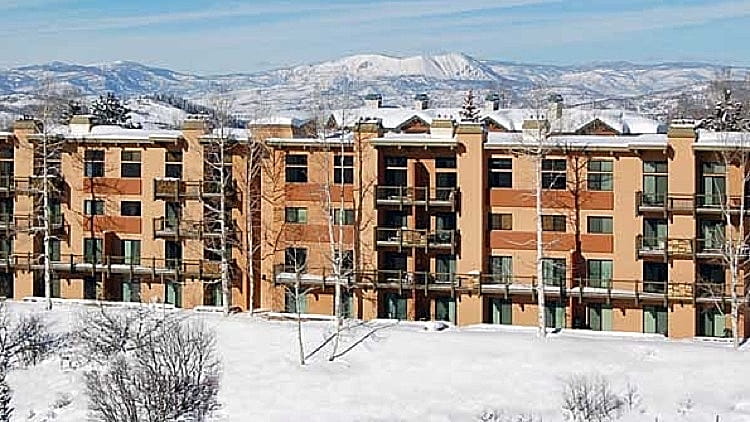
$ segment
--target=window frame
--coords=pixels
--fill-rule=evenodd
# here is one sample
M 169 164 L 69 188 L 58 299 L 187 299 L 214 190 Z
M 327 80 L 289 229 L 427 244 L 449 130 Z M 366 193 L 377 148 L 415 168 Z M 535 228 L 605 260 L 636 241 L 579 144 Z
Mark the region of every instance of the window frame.
M 120 202 L 120 215 L 130 217 L 142 217 L 142 206 L 141 201 L 124 200 Z M 126 213 L 125 210 L 129 207 L 134 207 L 137 203 L 137 214 Z M 136 208 L 131 208 L 134 209 Z
M 565 215 L 555 214 L 546 214 L 542 216 L 542 230 L 545 232 L 567 232 L 567 218 Z
M 308 183 L 309 179 L 308 164 L 308 154 L 291 154 L 287 153 L 285 157 L 285 183 Z M 296 159 L 299 162 L 295 162 Z
M 142 155 L 140 150 L 125 149 L 121 150 L 120 157 L 121 160 L 120 165 L 120 178 L 141 178 L 141 171 Z
M 351 154 L 334 154 L 334 175 L 333 179 L 335 184 L 354 184 L 354 156 Z M 343 182 L 342 179 L 342 170 L 343 172 Z
M 513 230 L 513 213 L 490 213 L 490 230 L 504 231 L 508 231 Z
M 84 155 L 84 177 L 90 178 L 99 177 L 104 177 L 105 173 L 104 168 L 106 161 L 106 154 L 105 150 L 97 149 L 91 149 L 89 150 L 85 150 Z
M 289 207 L 285 207 L 285 223 L 292 224 L 307 224 L 309 216 L 307 207 L 291 206 Z
M 488 183 L 490 188 L 513 188 L 513 159 L 508 157 L 490 157 L 488 163 L 489 178 Z
M 89 217 L 96 216 L 100 216 L 105 215 L 105 211 L 106 207 L 104 200 L 97 200 L 85 199 L 84 202 L 83 209 L 84 215 Z
M 587 232 L 591 234 L 613 234 L 614 229 L 612 216 L 587 216 Z M 602 228 L 604 227 L 601 222 L 609 220 L 609 231 L 604 231 Z M 600 221 L 596 225 L 591 223 L 596 221 Z M 599 227 L 596 231 L 593 229 Z
M 610 192 L 614 190 L 614 161 L 609 159 L 590 159 L 587 164 L 587 189 L 590 191 L 605 191 Z M 602 169 L 602 164 L 608 164 L 610 170 Z
M 565 190 L 567 187 L 567 160 L 563 158 L 546 158 L 542 160 L 542 169 L 541 173 L 542 183 L 542 189 L 547 190 Z
M 345 226 L 354 225 L 355 221 L 355 214 L 354 209 L 346 209 L 334 208 L 332 211 L 333 225 L 343 225 Z M 343 214 L 341 213 L 343 210 Z

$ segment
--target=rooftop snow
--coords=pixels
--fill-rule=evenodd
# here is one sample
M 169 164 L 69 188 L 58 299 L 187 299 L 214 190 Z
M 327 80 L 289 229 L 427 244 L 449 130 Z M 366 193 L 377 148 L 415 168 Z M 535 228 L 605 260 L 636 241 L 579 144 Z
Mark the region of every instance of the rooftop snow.
M 655 148 L 665 148 L 667 145 L 667 134 L 642 134 L 644 135 L 626 136 L 590 135 L 566 135 L 554 136 L 549 139 L 546 145 L 552 148 L 571 148 L 594 149 L 632 149 Z M 519 133 L 506 133 L 490 132 L 485 145 L 486 149 L 499 148 L 531 146 L 535 145 L 535 141 L 529 138 L 525 138 Z
M 248 121 L 248 125 L 289 125 L 295 127 L 300 127 L 307 123 L 309 120 L 304 119 L 296 117 L 274 116 L 271 117 L 252 119 Z
M 92 127 L 90 133 L 78 136 L 67 134 L 68 137 L 72 139 L 122 140 L 147 140 L 155 138 L 160 139 L 176 139 L 182 137 L 182 132 L 178 130 L 150 129 L 137 129 L 123 128 L 119 126 L 111 125 L 98 125 Z
M 750 148 L 750 133 L 744 132 L 715 132 L 704 129 L 697 129 L 697 139 L 693 147 L 696 149 L 714 149 L 724 147 L 730 147 L 735 148 L 739 147 Z

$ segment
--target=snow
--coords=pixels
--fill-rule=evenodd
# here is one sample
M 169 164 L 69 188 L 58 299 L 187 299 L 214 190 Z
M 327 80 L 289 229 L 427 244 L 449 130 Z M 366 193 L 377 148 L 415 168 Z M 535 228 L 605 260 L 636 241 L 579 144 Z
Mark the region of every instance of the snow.
M 313 357 L 304 368 L 298 365 L 295 344 L 295 322 L 270 321 L 240 313 L 226 317 L 213 313 L 181 311 L 216 328 L 224 370 L 220 395 L 221 406 L 216 421 L 355 421 L 473 421 L 486 409 L 499 409 L 511 413 L 531 413 L 548 421 L 561 421 L 559 409 L 562 381 L 571 374 L 597 372 L 609 378 L 618 391 L 630 381 L 639 387 L 645 413 L 630 414 L 622 421 L 714 421 L 717 414 L 722 422 L 750 421 L 750 392 L 747 388 L 749 346 L 735 352 L 727 344 L 685 340 L 680 341 L 649 335 L 563 330 L 543 341 L 534 338 L 534 327 L 486 325 L 455 327 L 441 323 L 426 323 L 379 320 L 345 331 L 342 348 L 350 347 L 373 327 L 381 328 L 336 361 L 328 362 L 325 351 Z M 80 370 L 66 370 L 58 358 L 29 369 L 10 372 L 9 381 L 13 389 L 16 420 L 25 420 L 31 410 L 37 416 L 28 420 L 40 422 L 63 392 L 70 394 L 72 402 L 54 411 L 58 422 L 86 420 L 86 401 Z M 304 322 L 304 337 L 308 352 L 318 345 L 330 330 L 330 322 Z M 74 305 L 56 305 L 50 316 L 64 329 L 81 308 Z M 41 304 L 10 304 L 12 312 L 43 309 Z
M 694 148 L 699 149 L 706 149 L 713 150 L 722 147 L 750 147 L 750 134 L 743 132 L 716 132 L 704 129 L 697 129 L 697 139 Z
M 667 147 L 668 141 L 666 134 L 645 134 L 633 136 L 631 135 L 621 136 L 597 135 L 564 135 L 554 136 L 549 139 L 547 145 L 551 147 L 573 147 L 593 149 L 603 149 L 607 150 L 618 149 L 640 149 L 655 148 L 662 149 Z M 497 148 L 506 148 L 516 146 L 532 145 L 535 141 L 532 139 L 526 139 L 519 133 L 488 132 L 487 142 L 484 147 L 488 149 Z
M 139 140 L 148 141 L 156 139 L 178 139 L 182 137 L 182 132 L 178 130 L 154 129 L 137 129 L 125 128 L 114 125 L 97 125 L 91 127 L 89 134 L 74 136 L 68 136 L 73 139 L 111 140 L 115 141 L 120 140 Z

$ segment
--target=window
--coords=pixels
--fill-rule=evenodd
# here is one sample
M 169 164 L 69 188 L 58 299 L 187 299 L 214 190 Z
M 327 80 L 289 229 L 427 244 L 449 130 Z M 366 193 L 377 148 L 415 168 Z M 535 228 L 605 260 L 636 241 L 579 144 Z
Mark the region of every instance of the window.
M 587 261 L 587 269 L 588 287 L 608 288 L 611 287 L 612 273 L 613 275 L 612 264 L 613 264 L 612 260 L 598 260 L 592 259 Z
M 121 201 L 121 216 L 141 216 L 141 201 Z
M 407 161 L 406 157 L 385 157 L 385 172 L 384 177 L 386 186 L 395 187 L 407 186 Z
M 346 209 L 342 210 L 337 208 L 333 210 L 333 218 L 334 224 L 339 225 L 353 225 L 355 218 L 354 209 Z
M 284 271 L 291 273 L 303 273 L 307 271 L 307 249 L 303 248 L 295 247 L 290 247 L 285 249 L 285 254 Z
M 141 240 L 122 240 L 122 250 L 124 254 L 124 264 L 131 265 L 140 265 L 141 245 Z
M 512 159 L 508 158 L 491 158 L 489 162 L 489 184 L 491 188 L 512 188 Z
M 668 280 L 668 267 L 666 263 L 652 262 L 643 262 L 643 291 L 649 293 L 663 293 L 666 291 L 666 287 Z
M 102 150 L 87 150 L 84 154 L 85 165 L 84 170 L 84 177 L 104 177 L 104 172 L 105 152 Z
M 564 232 L 566 231 L 566 217 L 562 215 L 542 215 L 542 227 L 543 231 Z
M 102 248 L 103 241 L 102 239 L 94 238 L 84 238 L 84 258 L 86 263 L 93 264 L 101 264 L 103 255 L 103 246 Z
M 104 215 L 104 205 L 105 205 L 103 200 L 84 200 L 84 214 L 88 216 Z
M 121 151 L 121 177 L 126 178 L 141 178 L 141 151 L 126 151 Z
M 542 188 L 545 189 L 561 190 L 566 188 L 567 183 L 566 174 L 566 159 L 544 159 L 542 162 Z
M 341 184 L 353 184 L 354 174 L 353 160 L 353 156 L 349 155 L 336 155 L 334 158 L 334 183 Z
M 489 268 L 493 283 L 502 283 L 506 284 L 512 282 L 513 276 L 512 256 L 491 256 L 489 262 Z
M 57 262 L 61 261 L 61 243 L 60 239 L 51 238 L 49 239 L 50 253 L 50 261 Z
M 300 155 L 288 154 L 285 159 L 286 166 L 285 173 L 285 180 L 289 183 L 304 183 L 308 181 L 307 159 L 308 159 L 307 155 Z
M 307 208 L 303 207 L 285 207 L 285 222 L 289 223 L 298 224 L 307 224 Z
M 439 297 L 435 298 L 435 321 L 442 321 L 454 323 L 456 322 L 456 303 L 455 299 L 451 297 L 446 296 L 444 297 Z
M 610 160 L 590 160 L 588 163 L 588 190 L 595 191 L 613 191 L 613 162 Z
M 588 216 L 588 233 L 613 234 L 613 218 L 606 216 Z
M 612 331 L 612 306 L 605 304 L 589 304 L 587 306 L 588 328 L 594 331 Z
M 439 158 L 435 158 L 435 167 L 437 168 L 454 169 L 456 168 L 456 158 L 454 157 L 437 157 Z
M 7 224 L 13 222 L 14 208 L 14 204 L 15 202 L 13 197 L 8 198 L 0 198 L 0 221 Z
M 166 260 L 167 268 L 178 268 L 181 266 L 182 256 L 182 245 L 177 241 L 169 241 L 165 241 L 165 256 Z
M 385 157 L 385 166 L 388 168 L 407 168 L 407 158 L 402 156 L 396 157 L 391 156 L 389 157 Z
M 182 159 L 183 159 L 181 151 L 169 151 L 169 150 L 165 152 L 165 176 L 171 178 L 182 178 Z
M 662 306 L 649 306 L 643 305 L 643 333 L 649 333 L 667 335 L 668 327 L 668 312 L 666 307 Z
M 561 286 L 565 284 L 566 272 L 566 262 L 564 258 L 542 258 L 543 281 L 544 285 Z
M 6 260 L 10 258 L 12 254 L 13 239 L 8 237 L 0 237 L 0 259 Z
M 697 198 L 698 200 L 698 206 L 705 207 L 720 207 L 724 203 L 724 199 L 726 187 L 726 167 L 723 163 L 717 162 L 704 162 L 701 169 L 702 171 L 700 193 Z
M 496 214 L 494 213 L 490 215 L 490 230 L 512 230 L 512 214 Z
M 5 146 L 0 147 L 0 188 L 11 188 L 14 178 L 14 150 L 12 146 Z
M 645 206 L 664 206 L 666 202 L 668 177 L 667 176 L 667 161 L 644 161 L 643 166 L 643 189 L 642 204 Z
M 452 281 L 456 271 L 456 260 L 455 255 L 436 255 L 435 260 L 435 268 L 436 274 L 435 281 L 439 283 L 448 283 Z
M 12 273 L 0 273 L 0 297 L 5 298 L 14 298 L 14 278 Z
M 489 323 L 495 324 L 512 325 L 512 303 L 510 299 L 498 298 L 488 297 L 489 309 Z
M 341 269 L 343 274 L 349 274 L 353 269 L 353 250 L 344 250 L 341 259 Z M 339 254 L 341 253 L 338 249 L 335 252 L 335 259 L 339 259 Z

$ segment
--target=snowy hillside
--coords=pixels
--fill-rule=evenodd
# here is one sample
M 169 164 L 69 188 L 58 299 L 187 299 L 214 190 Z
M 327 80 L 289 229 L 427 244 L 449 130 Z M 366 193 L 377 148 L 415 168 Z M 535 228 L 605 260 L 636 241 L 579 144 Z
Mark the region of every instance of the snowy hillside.
M 328 362 L 326 347 L 301 368 L 296 357 L 295 323 L 269 321 L 240 314 L 225 318 L 219 314 L 178 311 L 189 317 L 203 319 L 218 333 L 218 345 L 224 368 L 219 395 L 221 407 L 214 421 L 478 421 L 484 411 L 504 412 L 509 417 L 521 414 L 534 415 L 534 421 L 561 421 L 561 393 L 565 381 L 573 374 L 600 374 L 609 380 L 614 391 L 621 392 L 629 383 L 637 388 L 637 404 L 619 421 L 700 422 L 712 421 L 737 422 L 750 420 L 750 393 L 747 388 L 748 350 L 735 351 L 726 343 L 693 340 L 677 341 L 646 335 L 565 330 L 542 341 L 535 338 L 533 328 L 481 325 L 435 331 L 429 328 L 435 323 L 414 323 L 374 322 L 346 331 L 340 350 L 352 349 L 334 362 Z M 69 369 L 54 358 L 31 368 L 11 371 L 9 380 L 14 393 L 15 420 L 58 422 L 86 420 L 87 401 L 82 379 L 83 367 Z M 308 352 L 321 343 L 332 327 L 328 322 L 309 322 L 302 325 Z M 80 306 L 58 304 L 49 316 L 60 330 L 69 329 L 74 318 L 83 310 Z M 11 304 L 13 313 L 41 311 L 41 304 Z M 487 420 L 504 422 L 520 420 L 500 418 Z M 382 328 L 367 336 L 375 325 Z
M 450 53 L 441 55 L 398 58 L 378 54 L 356 55 L 325 62 L 260 72 L 217 75 L 199 75 L 178 72 L 126 61 L 92 65 L 82 65 L 57 62 L 0 70 L 0 111 L 15 111 L 32 99 L 40 81 L 51 79 L 65 86 L 75 87 L 87 96 L 95 96 L 107 91 L 126 97 L 164 93 L 186 98 L 201 104 L 218 91 L 233 94 L 239 112 L 249 112 L 262 108 L 268 112 L 309 111 L 315 102 L 325 102 L 328 107 L 358 106 L 364 94 L 376 92 L 383 95 L 388 105 L 410 105 L 415 94 L 428 93 L 435 107 L 457 107 L 467 88 L 483 92 L 502 91 L 511 103 L 518 101 L 523 92 L 535 84 L 541 83 L 563 94 L 569 104 L 585 103 L 612 104 L 638 108 L 653 100 L 674 98 L 683 92 L 698 92 L 724 68 L 720 65 L 687 63 L 644 65 L 618 62 L 573 66 L 536 65 L 476 59 L 461 53 Z M 733 68 L 733 77 L 739 79 L 750 73 L 749 68 Z

